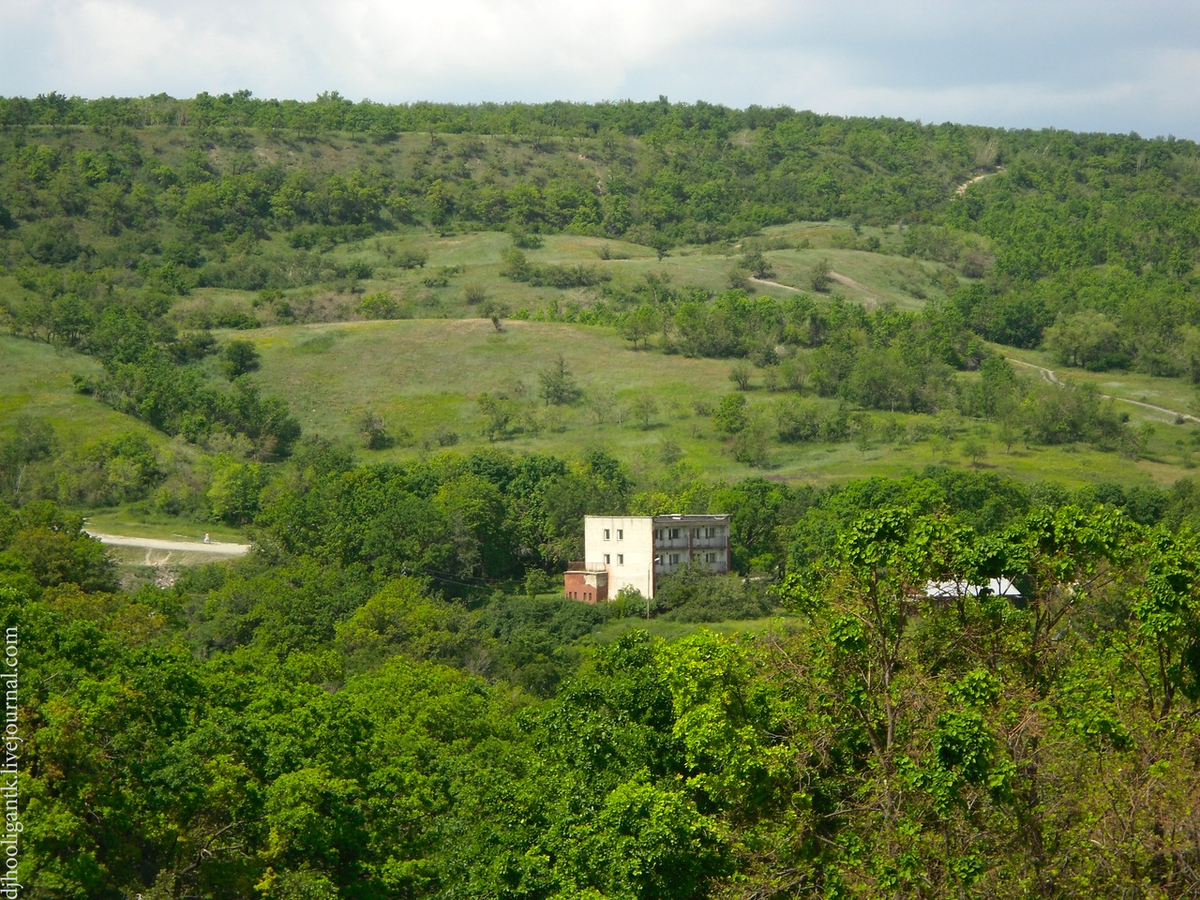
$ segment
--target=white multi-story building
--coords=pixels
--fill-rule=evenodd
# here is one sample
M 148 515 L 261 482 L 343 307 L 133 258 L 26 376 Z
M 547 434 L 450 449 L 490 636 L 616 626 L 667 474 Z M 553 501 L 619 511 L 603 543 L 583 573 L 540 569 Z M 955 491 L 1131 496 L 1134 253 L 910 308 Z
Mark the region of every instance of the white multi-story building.
M 611 599 L 625 586 L 632 586 L 648 599 L 654 596 L 657 578 L 689 564 L 702 566 L 714 574 L 728 573 L 731 568 L 730 539 L 730 517 L 726 515 L 667 515 L 657 516 L 585 516 L 585 560 L 571 564 L 563 580 L 566 597 L 593 603 Z

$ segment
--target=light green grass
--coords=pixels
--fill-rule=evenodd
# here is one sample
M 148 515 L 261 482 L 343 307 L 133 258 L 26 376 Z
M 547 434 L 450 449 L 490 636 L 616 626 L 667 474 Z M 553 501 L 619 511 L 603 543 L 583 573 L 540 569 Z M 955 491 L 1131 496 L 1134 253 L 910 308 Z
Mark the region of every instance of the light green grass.
M 45 344 L 3 335 L 0 339 L 0 438 L 11 436 L 20 416 L 28 416 L 48 422 L 63 443 L 71 444 L 95 438 L 110 437 L 122 431 L 136 431 L 148 434 L 155 433 L 146 426 L 118 413 L 88 397 L 75 393 L 72 382 L 73 375 L 91 376 L 100 372 L 100 365 L 94 360 L 71 351 L 58 350 Z
M 382 416 L 393 433 L 411 435 L 401 446 L 359 455 L 370 462 L 403 459 L 439 450 L 438 433 L 455 431 L 459 453 L 493 445 L 484 438 L 477 400 L 484 391 L 512 396 L 541 426 L 494 445 L 515 451 L 575 455 L 602 446 L 630 464 L 646 484 L 669 476 L 660 458 L 664 444 L 678 444 L 690 470 L 706 477 L 736 479 L 757 475 L 793 482 L 822 484 L 868 475 L 897 475 L 934 463 L 970 467 L 960 452 L 966 432 L 936 458 L 930 442 L 874 444 L 864 453 L 852 444 L 772 445 L 768 466 L 754 469 L 735 460 L 707 417 L 696 412 L 696 400 L 713 405 L 734 388 L 727 378 L 734 361 L 690 359 L 631 349 L 612 329 L 509 319 L 500 334 L 464 300 L 464 286 L 477 283 L 512 312 L 523 307 L 535 316 L 547 306 L 594 303 L 593 291 L 530 287 L 499 277 L 501 253 L 511 244 L 507 234 L 486 232 L 441 235 L 410 229 L 372 237 L 331 251 L 335 259 L 369 261 L 376 275 L 358 286 L 363 294 L 385 290 L 398 300 L 403 320 L 337 322 L 217 333 L 251 341 L 262 351 L 263 368 L 253 376 L 265 391 L 282 395 L 306 431 L 357 443 L 358 422 L 366 411 Z M 942 265 L 843 247 L 855 238 L 849 223 L 775 225 L 743 244 L 762 247 L 782 287 L 755 285 L 756 291 L 782 297 L 810 291 L 811 268 L 821 259 L 862 287 L 833 283 L 830 295 L 872 307 L 885 302 L 916 310 L 948 280 Z M 71 391 L 71 375 L 98 372 L 95 360 L 6 336 L 0 343 L 0 437 L 23 411 L 51 422 L 65 444 L 147 427 Z M 979 468 L 1024 481 L 1052 477 L 1072 486 L 1098 481 L 1169 483 L 1190 472 L 1196 427 L 1172 425 L 1173 416 L 1125 405 L 1132 422 L 1155 422 L 1147 459 L 1132 461 L 1085 447 L 1004 449 L 987 425 L 980 430 L 988 451 Z M 675 248 L 662 260 L 650 248 L 590 237 L 554 234 L 526 255 L 536 264 L 587 265 L 609 276 L 614 287 L 632 286 L 651 274 L 668 276 L 671 284 L 723 291 L 744 247 L 721 244 Z M 539 374 L 561 352 L 587 397 L 611 396 L 613 411 L 627 410 L 640 395 L 653 396 L 659 410 L 645 429 L 627 413 L 599 421 L 585 403 L 547 409 L 538 397 Z M 1134 375 L 1065 370 L 1052 366 L 1062 377 L 1095 383 L 1103 393 L 1191 411 L 1196 390 L 1182 381 Z M 182 324 L 191 310 L 254 309 L 255 293 L 205 288 L 180 301 L 173 315 Z M 289 290 L 288 299 L 321 315 L 354 314 L 362 294 L 337 294 L 327 286 Z M 361 151 L 342 142 L 320 146 L 300 141 L 280 144 L 279 154 L 335 155 Z M 773 404 L 784 395 L 763 390 L 761 374 L 755 373 L 749 406 L 773 425 Z M 397 253 L 417 249 L 429 254 L 424 269 L 403 270 L 393 264 Z M 449 265 L 463 268 L 446 287 L 426 287 L 421 280 Z M 860 237 L 880 237 L 883 251 L 896 248 L 902 237 L 895 231 L 864 228 Z M 1050 366 L 1045 354 L 996 347 L 1008 357 Z M 488 141 L 488 152 L 521 155 L 521 149 Z M 905 426 L 911 417 L 867 413 L 878 422 L 895 417 Z M 404 144 L 404 151 L 420 152 L 420 139 Z M 204 363 L 220 382 L 216 360 Z M 387 156 L 397 149 L 390 145 L 374 151 Z
M 827 260 L 834 272 L 856 283 L 833 282 L 825 299 L 837 297 L 872 308 L 888 302 L 904 309 L 919 309 L 928 297 L 940 295 L 939 278 L 946 279 L 944 266 L 890 254 L 902 238 L 891 230 L 864 228 L 858 238 L 847 223 L 795 223 L 766 229 L 762 235 L 734 245 L 720 244 L 675 247 L 661 260 L 651 248 L 616 240 L 578 235 L 547 235 L 541 248 L 523 251 L 533 265 L 585 266 L 594 269 L 615 288 L 630 288 L 651 274 L 667 278 L 673 287 L 697 287 L 716 293 L 729 289 L 731 271 L 739 267 L 744 248 L 762 246 L 780 287 L 755 281 L 752 291 L 777 297 L 794 296 L 798 291 L 811 295 L 811 272 L 817 261 Z M 596 302 L 594 290 L 560 290 L 513 282 L 500 276 L 503 252 L 511 246 L 511 238 L 503 232 L 469 232 L 441 235 L 414 228 L 407 228 L 336 247 L 328 255 L 340 264 L 367 263 L 374 274 L 361 282 L 291 288 L 284 293 L 300 321 L 322 322 L 361 319 L 358 307 L 364 294 L 387 293 L 398 303 L 399 318 L 462 318 L 478 314 L 465 302 L 464 289 L 469 285 L 483 286 L 489 298 L 503 304 L 512 314 L 522 309 L 535 318 L 545 309 L 575 304 L 584 309 Z M 257 304 L 255 292 L 202 288 L 177 301 L 170 316 L 179 327 L 192 327 L 206 312 L 210 317 L 232 309 L 253 314 L 266 324 L 275 324 L 271 308 Z M 870 236 L 881 239 L 881 252 L 873 253 L 836 246 Z M 429 260 L 423 268 L 403 269 L 397 263 L 409 251 L 424 252 Z M 268 255 L 292 252 L 277 235 L 259 248 Z M 444 286 L 425 284 L 443 270 L 453 270 Z
M 1163 378 L 1132 372 L 1090 372 L 1082 369 L 1065 367 L 1056 363 L 1051 354 L 1041 351 L 1016 349 L 999 345 L 989 345 L 993 351 L 1006 357 L 1053 370 L 1059 379 L 1080 385 L 1092 384 L 1102 393 L 1116 398 L 1139 401 L 1196 415 L 1198 398 L 1197 387 L 1180 378 Z M 1133 417 L 1140 417 L 1159 422 L 1173 422 L 1172 416 L 1139 408 L 1132 404 L 1124 404 L 1119 408 Z M 1017 366 L 1017 372 L 1029 371 Z
M 600 446 L 631 464 L 642 476 L 666 477 L 659 453 L 667 441 L 679 445 L 693 470 L 709 477 L 736 479 L 759 475 L 786 481 L 822 484 L 870 475 L 893 476 L 937 463 L 976 469 L 961 453 L 968 435 L 982 439 L 988 451 L 976 468 L 1023 481 L 1052 478 L 1072 487 L 1100 481 L 1169 483 L 1186 474 L 1187 447 L 1177 447 L 1175 426 L 1160 426 L 1150 444 L 1150 458 L 1135 461 L 1084 446 L 1027 448 L 1016 444 L 1007 453 L 991 425 L 964 420 L 962 433 L 941 454 L 929 441 L 874 443 L 864 452 L 852 443 L 772 445 L 768 466 L 756 469 L 735 461 L 708 417 L 696 413 L 696 400 L 713 405 L 734 388 L 727 378 L 733 361 L 684 358 L 632 349 L 610 329 L 551 323 L 511 322 L 498 335 L 485 320 L 384 322 L 279 328 L 243 333 L 261 349 L 264 365 L 257 377 L 267 390 L 283 395 L 307 431 L 357 443 L 357 423 L 365 411 L 381 415 L 394 433 L 404 429 L 413 436 L 409 445 L 363 455 L 372 460 L 401 459 L 438 448 L 433 439 L 440 428 L 456 431 L 461 452 L 497 445 L 514 451 L 572 455 Z M 611 395 L 616 409 L 626 409 L 639 395 L 653 395 L 659 408 L 648 429 L 631 420 L 598 422 L 585 403 L 547 408 L 539 398 L 539 375 L 560 352 L 586 395 Z M 484 391 L 517 398 L 546 424 L 542 431 L 492 443 L 483 436 L 478 400 Z M 750 407 L 771 422 L 774 404 L 784 396 L 758 388 L 747 393 Z M 905 426 L 918 417 L 868 412 L 878 424 L 892 417 Z
M 796 617 L 780 614 L 772 616 L 746 620 L 728 620 L 710 623 L 684 623 L 653 618 L 648 619 L 633 617 L 611 621 L 593 631 L 582 643 L 602 645 L 609 644 L 616 640 L 623 634 L 630 631 L 643 630 L 655 637 L 670 641 L 686 637 L 701 631 L 710 631 L 725 635 L 759 636 L 774 631 L 784 631 L 794 627 L 800 620 Z
M 243 532 L 220 523 L 194 522 L 148 510 L 141 503 L 88 511 L 84 526 L 90 531 L 134 537 L 140 537 L 182 541 L 201 541 L 207 532 L 214 541 L 240 543 L 247 540 Z M 212 554 L 202 554 L 208 561 L 212 560 Z
M 267 390 L 283 395 L 307 430 L 354 441 L 360 416 L 368 410 L 382 416 L 393 430 L 409 430 L 418 446 L 431 440 L 439 428 L 452 428 L 461 436 L 460 450 L 488 446 L 477 404 L 482 393 L 506 393 L 547 422 L 541 434 L 522 434 L 498 444 L 518 451 L 560 453 L 587 447 L 606 447 L 626 459 L 655 453 L 665 440 L 675 440 L 702 470 L 733 474 L 747 470 L 719 451 L 709 419 L 696 414 L 692 404 L 698 399 L 713 403 L 733 388 L 728 379 L 730 361 L 681 358 L 632 349 L 611 330 L 552 323 L 508 322 L 498 334 L 487 320 L 403 321 L 266 329 L 246 335 L 258 345 L 264 362 L 258 378 Z M 630 420 L 599 422 L 585 403 L 549 408 L 539 399 L 539 375 L 560 352 L 586 395 L 611 395 L 617 409 L 626 407 L 641 394 L 653 395 L 659 409 L 647 429 Z M 373 458 L 412 455 L 412 446 L 369 455 Z

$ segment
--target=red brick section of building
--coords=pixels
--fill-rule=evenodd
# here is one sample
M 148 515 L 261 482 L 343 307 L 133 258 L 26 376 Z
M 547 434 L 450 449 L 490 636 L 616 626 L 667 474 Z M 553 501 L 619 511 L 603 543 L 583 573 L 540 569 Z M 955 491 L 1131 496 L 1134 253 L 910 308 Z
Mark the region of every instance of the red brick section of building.
M 565 597 L 589 603 L 608 602 L 608 580 L 607 573 L 603 570 L 590 570 L 581 562 L 572 562 L 564 576 Z

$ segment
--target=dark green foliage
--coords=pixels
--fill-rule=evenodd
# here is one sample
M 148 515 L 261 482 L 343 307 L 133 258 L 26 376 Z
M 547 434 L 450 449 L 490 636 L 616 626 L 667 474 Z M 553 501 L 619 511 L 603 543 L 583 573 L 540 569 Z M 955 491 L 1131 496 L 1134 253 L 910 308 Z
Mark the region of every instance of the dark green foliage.
M 73 584 L 86 591 L 116 590 L 115 567 L 100 543 L 83 532 L 83 519 L 45 500 L 28 504 L 14 513 L 4 509 L 0 513 L 0 571 L 25 572 L 45 588 Z
M 260 291 L 264 322 L 291 318 L 283 290 L 322 283 L 350 292 L 374 267 L 326 251 L 401 227 L 513 229 L 515 237 L 564 233 L 633 239 L 664 254 L 683 243 L 737 241 L 771 223 L 839 217 L 857 223 L 838 245 L 877 251 L 856 225 L 903 226 L 903 251 L 955 267 L 936 281 L 924 312 L 694 290 L 654 276 L 617 288 L 591 267 L 542 265 L 513 248 L 502 261 L 509 276 L 548 288 L 594 289 L 595 301 L 558 309 L 563 320 L 621 326 L 634 346 L 771 365 L 780 347 L 791 369 L 779 381 L 836 401 L 783 400 L 774 419 L 783 441 L 868 436 L 868 407 L 880 441 L 892 411 L 952 411 L 1001 423 L 1016 440 L 1086 441 L 1136 456 L 1145 446 L 1094 393 L 1027 382 L 976 338 L 1054 351 L 1065 364 L 1197 377 L 1195 146 L 1192 142 L 827 117 L 789 110 L 652 102 L 384 106 L 325 93 L 311 103 L 260 100 L 242 92 L 188 99 L 0 98 L 0 222 L 13 289 L 3 300 L 4 323 L 16 334 L 96 354 L 105 372 L 78 387 L 169 433 L 293 458 L 276 473 L 258 461 L 222 456 L 198 491 L 213 516 L 256 526 L 260 552 L 232 566 L 190 570 L 173 589 L 118 593 L 113 563 L 75 518 L 34 495 L 92 503 L 136 500 L 163 486 L 160 460 L 140 434 L 63 449 L 46 426 L 26 421 L 0 447 L 2 491 L 24 506 L 0 510 L 0 616 L 20 631 L 24 873 L 33 890 L 74 897 L 376 897 L 1189 896 L 1197 892 L 1193 833 L 1200 610 L 1199 491 L 1187 480 L 1168 489 L 1100 485 L 1076 495 L 954 467 L 803 492 L 764 479 L 704 490 L 694 502 L 733 514 L 734 569 L 783 582 L 778 595 L 802 616 L 759 642 L 702 633 L 668 644 L 635 633 L 584 651 L 605 610 L 511 595 L 515 584 L 538 588 L 580 553 L 582 515 L 625 511 L 634 485 L 626 469 L 600 451 L 575 460 L 483 453 L 356 469 L 349 449 L 299 435 L 286 409 L 243 379 L 215 386 L 197 365 L 215 346 L 202 332 L 176 336 L 172 306 L 196 286 Z M 655 597 L 667 617 L 688 621 L 767 612 L 758 582 L 683 574 Z M 928 579 L 1016 577 L 1022 602 L 972 594 L 925 602 Z M 765 424 L 730 400 L 719 412 L 733 452 L 751 460 Z M 256 328 L 252 313 L 198 310 L 188 327 Z M 379 237 L 388 266 L 419 268 L 426 253 Z M 749 243 L 746 271 L 767 278 L 767 243 Z M 320 157 L 324 143 L 363 164 L 341 173 Z M 496 401 L 493 437 L 511 434 L 513 410 Z M 953 391 L 948 370 L 980 371 Z M 477 302 L 499 330 L 506 311 Z M 978 166 L 987 177 L 954 196 Z
M 480 611 L 476 627 L 480 633 L 495 642 L 499 672 L 531 692 L 543 696 L 553 696 L 561 681 L 579 664 L 576 652 L 570 645 L 603 623 L 607 617 L 604 609 L 564 598 L 548 599 L 509 596 L 495 599 Z
M 713 422 L 718 431 L 725 435 L 735 435 L 744 430 L 748 425 L 747 410 L 747 402 L 744 394 L 727 394 L 721 401 L 713 415 Z
M 541 386 L 541 395 L 545 400 L 547 405 L 561 405 L 575 403 L 583 393 L 578 387 L 574 377 L 567 365 L 563 356 L 559 354 L 550 367 L 539 374 L 539 379 Z
M 58 499 L 69 504 L 88 507 L 113 505 L 146 497 L 150 490 L 163 479 L 164 473 L 149 440 L 142 434 L 127 432 L 111 440 L 89 442 L 70 451 L 59 467 Z
M 57 448 L 57 440 L 52 427 L 47 423 L 22 414 L 16 418 L 14 435 L 0 443 L 0 500 L 6 501 L 19 498 L 27 485 L 26 478 L 31 464 L 49 458 Z
M 725 489 L 740 555 L 770 556 L 780 528 L 816 536 L 819 567 L 791 566 L 777 595 L 801 614 L 759 641 L 701 631 L 670 643 L 630 630 L 605 647 L 579 648 L 606 617 L 603 609 L 569 601 L 497 596 L 477 611 L 437 596 L 423 578 L 374 579 L 362 565 L 281 556 L 278 547 L 234 564 L 193 570 L 174 589 L 112 594 L 103 551 L 51 504 L 0 510 L 0 620 L 20 633 L 24 864 L 33 883 L 56 883 L 64 894 L 107 899 L 172 890 L 200 897 L 315 896 L 557 896 L 569 891 L 684 899 L 716 891 L 733 880 L 755 889 L 828 885 L 864 898 L 901 885 L 954 897 L 965 884 L 990 896 L 1022 896 L 1050 870 L 1070 880 L 1060 896 L 1116 895 L 1153 873 L 1169 896 L 1194 888 L 1189 844 L 1165 840 L 1160 830 L 1189 821 L 1194 776 L 1184 751 L 1195 741 L 1200 552 L 1191 534 L 1137 524 L 1109 507 L 1025 510 L 1022 489 L 988 475 L 933 469 L 906 481 L 868 480 L 809 496 L 760 479 Z M 402 473 L 412 496 L 445 506 L 445 486 L 473 477 L 511 498 L 529 498 L 566 471 L 561 461 L 491 453 Z M 769 613 L 760 584 L 685 570 L 661 581 L 655 601 L 678 621 Z M 307 441 L 291 461 L 294 489 L 317 491 L 324 480 L 351 477 L 368 490 L 367 472 L 351 470 L 336 448 Z M 971 593 L 934 603 L 920 594 L 927 579 L 985 579 L 1001 573 L 1018 578 L 1022 602 Z M 1190 488 L 1180 484 L 1170 497 L 1098 485 L 1094 499 L 1131 509 L 1186 508 Z M 598 455 L 587 463 L 591 476 L 619 483 L 620 472 Z M 1152 817 L 1137 815 L 1148 795 L 1156 800 Z M 987 508 L 1003 497 L 1003 522 Z
M 135 331 L 118 338 L 104 353 L 105 375 L 87 386 L 90 392 L 117 410 L 128 413 L 169 434 L 181 434 L 189 440 L 198 441 L 217 431 L 246 435 L 261 458 L 286 455 L 301 431 L 280 398 L 262 395 L 245 377 L 236 378 L 229 393 L 219 392 L 208 386 L 197 370 L 176 365 L 154 346 L 144 332 L 140 338 Z M 239 364 L 250 364 L 255 357 L 249 356 Z
M 729 620 L 757 618 L 769 614 L 776 606 L 767 596 L 765 585 L 749 583 L 736 576 L 713 576 L 702 567 L 688 566 L 661 578 L 656 588 L 653 604 L 662 619 L 684 622 L 715 622 Z
M 1083 135 L 828 117 L 785 109 L 737 111 L 708 104 L 476 105 L 271 101 L 225 95 L 178 100 L 161 96 L 135 99 L 0 100 L 0 118 L 17 132 L 0 153 L 0 175 L 6 185 L 3 226 L 13 236 L 16 267 L 111 271 L 118 293 L 151 292 L 169 301 L 197 285 L 259 290 L 323 283 L 350 290 L 374 270 L 364 259 L 336 263 L 325 251 L 394 228 L 426 223 L 440 229 L 508 229 L 516 243 L 505 256 L 504 273 L 518 280 L 560 288 L 599 287 L 605 274 L 588 266 L 541 265 L 524 258 L 521 247 L 548 233 L 611 235 L 666 251 L 679 244 L 742 240 L 765 225 L 801 220 L 850 219 L 854 229 L 834 242 L 872 252 L 881 249 L 878 236 L 862 237 L 862 225 L 903 226 L 903 252 L 956 267 L 972 281 L 960 287 L 952 274 L 938 282 L 963 317 L 957 326 L 1017 347 L 1035 347 L 1060 316 L 1068 326 L 1082 313 L 1099 314 L 1118 326 L 1119 340 L 1084 343 L 1052 332 L 1066 356 L 1093 367 L 1128 365 L 1153 374 L 1179 374 L 1188 368 L 1181 346 L 1196 325 L 1189 284 L 1200 239 L 1189 172 L 1197 153 L 1192 142 L 1119 135 Z M 727 306 L 710 310 L 673 309 L 682 353 L 739 357 L 767 344 L 752 316 Z M 96 319 L 83 291 L 64 305 L 8 300 L 18 332 L 75 343 Z M 382 158 L 366 142 L 408 133 L 433 136 L 404 166 Z M 768 278 L 771 241 L 743 241 L 744 271 Z M 311 160 L 295 152 L 319 134 L 354 159 L 341 171 L 314 148 Z M 425 250 L 386 247 L 389 262 L 405 269 L 425 265 Z M 814 291 L 826 291 L 833 276 L 827 259 L 811 270 Z M 152 126 L 179 130 L 168 143 L 133 129 Z M 289 249 L 261 250 L 271 232 L 282 232 Z M 792 332 L 806 346 L 814 330 L 797 321 Z M 984 175 L 959 196 L 956 189 L 974 174 Z M 464 160 L 482 172 L 463 179 Z M 655 306 L 671 292 L 652 291 Z
M 231 381 L 260 367 L 260 356 L 254 344 L 244 340 L 234 340 L 226 343 L 220 352 L 225 376 Z

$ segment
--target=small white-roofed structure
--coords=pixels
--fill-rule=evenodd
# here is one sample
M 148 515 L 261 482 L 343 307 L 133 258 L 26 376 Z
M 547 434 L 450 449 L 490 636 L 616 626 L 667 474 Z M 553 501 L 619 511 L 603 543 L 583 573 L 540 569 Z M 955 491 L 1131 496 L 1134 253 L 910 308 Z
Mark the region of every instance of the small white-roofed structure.
M 931 581 L 926 584 L 924 594 L 928 599 L 941 600 L 957 599 L 967 596 L 977 597 L 985 591 L 994 596 L 1013 600 L 1021 599 L 1022 595 L 1010 577 L 991 578 L 986 585 L 972 584 L 964 579 L 943 581 Z

